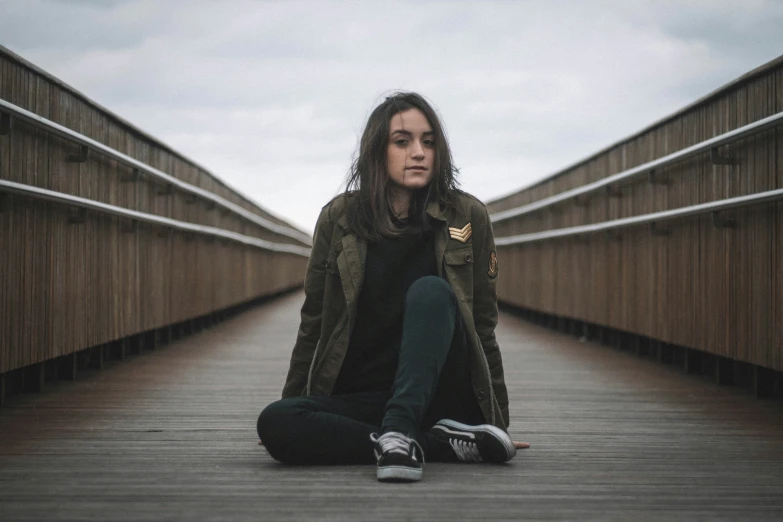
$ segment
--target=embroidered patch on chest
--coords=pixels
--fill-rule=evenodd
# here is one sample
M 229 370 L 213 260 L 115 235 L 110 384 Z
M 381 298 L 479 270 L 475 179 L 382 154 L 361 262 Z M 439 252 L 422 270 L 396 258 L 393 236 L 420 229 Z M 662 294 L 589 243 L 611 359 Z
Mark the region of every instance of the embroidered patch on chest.
M 449 233 L 451 238 L 459 241 L 465 244 L 472 235 L 472 228 L 470 222 L 461 229 L 453 227 L 449 227 Z

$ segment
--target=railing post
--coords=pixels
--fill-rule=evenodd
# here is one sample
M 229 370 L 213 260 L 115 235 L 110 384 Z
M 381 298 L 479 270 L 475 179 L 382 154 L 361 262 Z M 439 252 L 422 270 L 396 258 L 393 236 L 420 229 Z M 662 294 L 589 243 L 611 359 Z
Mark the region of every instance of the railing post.
M 602 325 L 597 325 L 597 338 L 599 342 L 603 345 L 609 344 L 607 342 L 607 332 L 606 328 Z
M 141 334 L 136 334 L 129 337 L 126 342 L 127 346 L 128 353 L 133 355 L 137 355 L 141 353 L 141 345 L 142 343 Z
M 769 398 L 775 396 L 776 378 L 776 371 L 756 365 L 754 367 L 753 382 L 755 395 L 759 398 Z
M 61 359 L 58 370 L 58 378 L 71 381 L 75 381 L 77 377 L 78 365 L 77 352 L 63 356 Z
M 98 345 L 91 347 L 89 355 L 89 367 L 95 369 L 102 369 L 104 366 L 104 345 Z
M 158 338 L 157 340 L 156 330 L 152 330 L 145 333 L 145 344 L 144 348 L 148 350 L 155 350 L 157 347 Z
M 727 385 L 734 384 L 734 361 L 727 358 L 718 356 L 716 359 L 715 373 L 716 383 L 719 385 Z
M 633 344 L 634 352 L 637 357 L 642 357 L 648 355 L 648 347 L 646 339 L 639 335 L 633 335 Z
M 116 341 L 115 349 L 117 354 L 117 358 L 120 360 L 125 360 L 127 353 L 127 337 Z
M 172 342 L 172 327 L 169 325 L 162 327 L 158 329 L 159 335 L 158 340 L 160 344 L 168 344 Z
M 685 348 L 685 369 L 686 373 L 691 374 L 699 373 L 702 369 L 702 358 L 701 353 L 697 350 L 689 348 Z
M 45 385 L 45 364 L 44 362 L 31 365 L 23 369 L 23 388 L 24 392 L 38 393 L 42 392 Z
M 626 345 L 630 340 L 628 339 L 626 334 L 622 331 L 616 329 L 612 329 L 612 346 L 616 349 L 621 350 L 625 349 Z
M 673 361 L 673 357 L 672 348 L 668 344 L 661 341 L 657 341 L 657 353 L 658 361 L 665 364 L 669 364 Z

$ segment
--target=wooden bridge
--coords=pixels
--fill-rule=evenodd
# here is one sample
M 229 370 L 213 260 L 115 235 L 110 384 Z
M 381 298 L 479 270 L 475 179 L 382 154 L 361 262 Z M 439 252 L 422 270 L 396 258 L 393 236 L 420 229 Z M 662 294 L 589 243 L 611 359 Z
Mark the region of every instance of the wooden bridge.
M 783 517 L 783 336 L 783 257 L 779 255 L 783 189 L 783 59 L 768 63 L 662 121 L 533 186 L 490 203 L 500 259 L 502 312 L 497 332 L 504 358 L 511 404 L 511 435 L 533 445 L 506 466 L 427 464 L 422 484 L 381 485 L 369 466 L 291 467 L 275 463 L 256 442 L 255 418 L 264 405 L 278 398 L 296 331 L 310 237 L 257 207 L 197 165 L 11 52 L 0 50 L 0 520 L 507 520 L 532 519 L 669 520 L 771 520 Z
M 0 502 L 4 520 L 386 520 L 512 520 L 527 519 L 692 520 L 701 519 L 774 520 L 783 514 L 783 419 L 779 402 L 760 401 L 736 387 L 718 388 L 710 381 L 609 348 L 537 326 L 505 312 L 497 333 L 505 356 L 512 409 L 511 435 L 533 444 L 507 466 L 427 464 L 423 483 L 403 485 L 377 483 L 373 466 L 294 467 L 277 464 L 256 444 L 255 419 L 263 405 L 279 398 L 303 294 L 295 292 L 157 350 L 85 374 L 76 383 L 56 384 L 47 393 L 17 397 L 0 415 Z

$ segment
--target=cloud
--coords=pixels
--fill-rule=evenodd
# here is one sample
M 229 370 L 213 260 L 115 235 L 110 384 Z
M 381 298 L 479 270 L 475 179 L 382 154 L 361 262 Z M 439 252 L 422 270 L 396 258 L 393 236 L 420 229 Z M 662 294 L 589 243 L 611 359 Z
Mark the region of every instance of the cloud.
M 645 126 L 777 55 L 783 47 L 783 6 L 775 1 L 617 1 L 437 2 L 220 1 L 166 2 L 138 1 L 98 2 L 7 1 L 0 1 L 2 43 L 208 168 L 256 202 L 310 231 L 321 206 L 340 189 L 363 124 L 373 106 L 391 89 L 419 90 L 435 103 L 445 121 L 465 189 L 484 199 L 508 193 L 545 176 Z

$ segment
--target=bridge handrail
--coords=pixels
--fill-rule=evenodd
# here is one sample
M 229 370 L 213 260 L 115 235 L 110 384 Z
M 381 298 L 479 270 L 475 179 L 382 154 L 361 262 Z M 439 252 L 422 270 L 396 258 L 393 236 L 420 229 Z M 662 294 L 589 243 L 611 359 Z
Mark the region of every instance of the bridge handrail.
M 740 207 L 772 202 L 783 199 L 783 189 L 768 191 L 685 207 L 592 224 L 556 229 L 547 231 L 495 238 L 496 246 L 506 246 L 533 242 L 556 238 L 601 232 L 645 224 L 653 225 L 665 221 L 713 212 L 714 213 Z
M 97 201 L 68 194 L 0 179 L 0 191 L 53 202 L 125 218 L 136 221 L 150 223 L 183 231 L 231 240 L 244 244 L 275 252 L 285 252 L 309 257 L 311 249 L 305 247 L 283 243 L 276 243 L 214 227 L 189 223 L 161 216 L 137 211 L 104 203 Z
M 185 192 L 213 203 L 245 219 L 274 233 L 286 236 L 311 246 L 313 240 L 307 235 L 300 231 L 274 223 L 245 209 L 240 206 L 204 189 L 182 181 L 172 176 L 68 128 L 22 108 L 0 98 L 0 113 L 4 112 L 28 124 L 60 137 L 119 162 Z
M 773 115 L 693 145 L 657 159 L 582 186 L 518 207 L 495 213 L 490 216 L 491 221 L 495 223 L 543 209 L 569 199 L 576 198 L 596 191 L 608 186 L 622 182 L 626 182 L 674 163 L 704 152 L 709 151 L 713 154 L 717 154 L 718 147 L 782 124 L 783 124 L 783 111 Z

